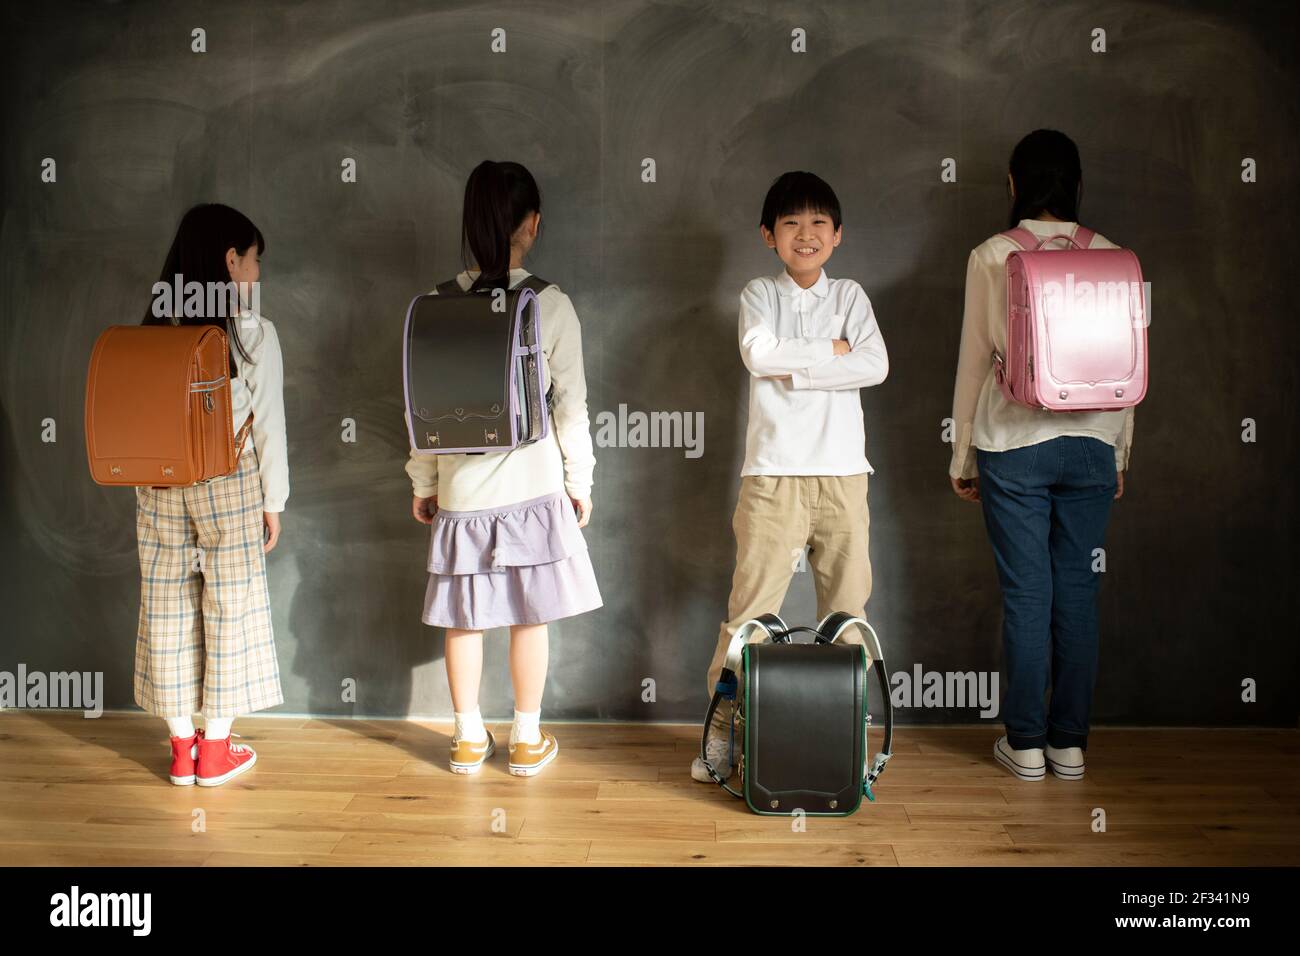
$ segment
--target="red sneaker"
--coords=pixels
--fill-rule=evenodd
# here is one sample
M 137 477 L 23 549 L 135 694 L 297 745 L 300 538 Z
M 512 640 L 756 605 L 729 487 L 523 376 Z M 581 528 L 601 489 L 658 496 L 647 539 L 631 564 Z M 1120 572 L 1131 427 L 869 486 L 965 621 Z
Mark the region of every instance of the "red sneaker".
M 198 730 L 196 782 L 199 786 L 214 787 L 222 784 L 252 768 L 256 761 L 256 754 L 251 748 L 241 744 L 232 744 L 230 737 L 218 740 L 207 740 L 203 731 Z
M 198 732 L 187 738 L 175 737 L 170 737 L 172 759 L 169 777 L 172 784 L 180 786 L 195 785 L 196 759 L 198 755 L 197 746 Z

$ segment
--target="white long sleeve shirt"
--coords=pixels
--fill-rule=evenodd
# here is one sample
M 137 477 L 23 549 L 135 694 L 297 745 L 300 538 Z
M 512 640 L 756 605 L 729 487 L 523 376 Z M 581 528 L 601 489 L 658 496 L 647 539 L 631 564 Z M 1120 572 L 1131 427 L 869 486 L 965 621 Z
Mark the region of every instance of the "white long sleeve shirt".
M 739 339 L 742 360 L 751 374 L 746 449 L 742 475 L 848 475 L 874 471 L 865 454 L 865 427 L 858 389 L 882 383 L 889 372 L 886 348 L 867 295 L 855 280 L 829 279 L 823 270 L 812 287 L 803 290 L 784 270 L 777 277 L 761 277 L 750 281 L 740 296 Z M 839 357 L 834 354 L 834 340 L 847 339 L 851 351 Z
M 231 382 L 232 421 L 236 433 L 252 413 L 251 439 L 257 451 L 264 503 L 263 510 L 267 512 L 283 512 L 290 492 L 287 458 L 287 441 L 283 395 L 283 361 L 278 336 L 272 323 L 260 314 L 245 310 L 237 321 L 238 338 L 252 361 L 246 361 L 235 343 L 230 344 L 238 374 Z
M 574 499 L 590 497 L 595 463 L 587 404 L 587 390 L 583 365 L 580 324 L 570 298 L 555 285 L 550 285 L 538 295 L 542 351 L 544 355 L 542 392 L 555 383 L 549 433 L 545 439 L 504 452 L 478 455 L 450 454 L 431 455 L 411 453 L 406 466 L 415 497 L 437 496 L 440 509 L 460 511 L 494 508 L 562 491 Z M 479 273 L 475 270 L 461 273 L 455 278 L 462 289 L 468 289 Z M 531 275 L 523 268 L 510 270 L 509 282 L 511 289 Z
M 1054 412 L 1030 408 L 1008 401 L 997 385 L 991 356 L 994 349 L 1006 355 L 1007 337 L 1007 298 L 1005 260 L 1018 246 L 1007 238 L 996 234 L 971 251 L 968 261 L 963 322 L 953 401 L 953 452 L 948 474 L 955 478 L 972 478 L 977 474 L 975 449 L 1003 451 L 1035 444 L 1065 435 L 1095 437 L 1114 447 L 1117 470 L 1127 470 L 1135 420 L 1133 408 L 1110 412 Z M 1022 219 L 1019 224 L 1041 239 L 1060 234 L 1073 236 L 1078 223 Z M 1090 248 L 1116 248 L 1115 244 L 1097 233 Z

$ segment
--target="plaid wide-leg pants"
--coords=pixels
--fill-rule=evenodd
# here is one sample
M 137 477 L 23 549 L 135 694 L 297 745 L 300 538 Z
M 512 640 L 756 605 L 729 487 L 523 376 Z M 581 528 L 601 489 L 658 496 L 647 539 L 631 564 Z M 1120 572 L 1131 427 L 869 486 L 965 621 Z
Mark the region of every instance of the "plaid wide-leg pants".
M 200 712 L 208 718 L 234 718 L 283 703 L 272 628 L 263 541 L 263 503 L 256 450 L 249 439 L 234 474 L 211 482 L 180 488 L 137 488 L 137 531 L 142 583 L 134 681 L 135 701 L 145 711 L 163 717 L 187 717 Z

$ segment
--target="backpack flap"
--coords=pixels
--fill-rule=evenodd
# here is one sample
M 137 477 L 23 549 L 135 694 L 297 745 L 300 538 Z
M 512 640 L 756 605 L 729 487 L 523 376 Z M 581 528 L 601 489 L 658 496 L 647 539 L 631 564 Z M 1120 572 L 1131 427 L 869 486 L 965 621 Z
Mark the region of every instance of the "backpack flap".
M 866 744 L 865 681 L 865 655 L 860 645 L 792 644 L 750 644 L 745 647 L 745 740 L 743 782 L 746 801 L 755 813 L 787 815 L 797 810 L 820 815 L 846 815 L 858 809 L 862 795 Z
M 427 453 L 469 453 L 510 449 L 514 443 L 510 401 L 514 389 L 509 360 L 513 349 L 514 310 L 509 305 L 503 313 L 493 310 L 491 292 L 453 295 L 417 295 L 408 309 L 404 339 L 405 384 L 408 430 L 412 449 Z
M 219 441 L 229 436 L 230 402 L 225 356 L 227 348 L 225 332 L 214 325 L 183 326 L 112 326 L 98 336 L 88 367 L 84 418 L 88 461 L 93 480 L 102 485 L 185 487 L 205 477 L 205 466 L 216 469 L 220 465 Z M 197 419 L 194 411 L 204 412 L 209 402 L 213 412 Z

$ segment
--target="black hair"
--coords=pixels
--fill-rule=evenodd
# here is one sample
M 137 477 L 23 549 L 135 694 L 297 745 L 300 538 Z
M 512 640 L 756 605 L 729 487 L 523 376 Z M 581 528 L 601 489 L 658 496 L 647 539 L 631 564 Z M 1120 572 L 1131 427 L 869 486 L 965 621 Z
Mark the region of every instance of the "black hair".
M 1056 130 L 1038 129 L 1023 137 L 1013 150 L 1009 163 L 1009 171 L 1015 186 L 1015 193 L 1010 214 L 1010 226 L 1014 227 L 1023 219 L 1035 219 L 1045 211 L 1064 221 L 1075 222 L 1078 218 L 1078 207 L 1081 197 L 1081 163 L 1077 145 L 1065 134 Z
M 191 282 L 200 282 L 205 290 L 199 316 L 186 316 L 180 302 L 173 302 L 173 315 L 155 315 L 153 299 L 145 313 L 142 325 L 218 325 L 224 327 L 229 341 L 233 343 L 246 361 L 249 357 L 240 340 L 235 320 L 239 313 L 237 295 L 225 258 L 227 250 L 234 248 L 242 257 L 254 243 L 260 256 L 266 245 L 262 233 L 245 215 L 228 206 L 211 202 L 191 207 L 181 219 L 158 281 L 172 288 L 177 274 L 183 287 Z M 208 283 L 231 285 L 229 298 L 225 303 L 224 314 L 207 315 L 208 290 L 217 287 Z M 237 370 L 232 355 L 229 364 L 231 378 L 235 377 Z
M 761 222 L 769 231 L 773 231 L 778 218 L 807 211 L 817 212 L 829 215 L 836 230 L 841 227 L 841 208 L 835 192 L 824 180 L 812 173 L 803 171 L 790 171 L 779 176 L 769 188 L 763 204 Z
M 512 238 L 526 216 L 541 210 L 541 198 L 535 178 L 523 165 L 514 162 L 485 160 L 473 169 L 466 183 L 463 212 L 461 254 L 465 267 L 469 267 L 471 256 L 481 273 L 470 288 L 508 287 Z

